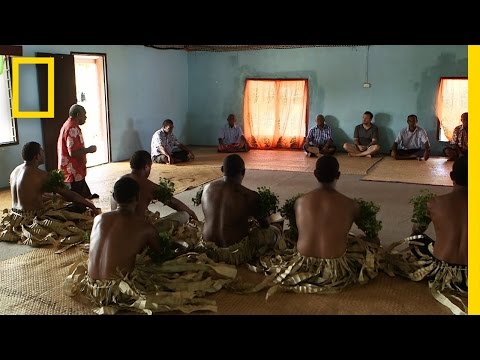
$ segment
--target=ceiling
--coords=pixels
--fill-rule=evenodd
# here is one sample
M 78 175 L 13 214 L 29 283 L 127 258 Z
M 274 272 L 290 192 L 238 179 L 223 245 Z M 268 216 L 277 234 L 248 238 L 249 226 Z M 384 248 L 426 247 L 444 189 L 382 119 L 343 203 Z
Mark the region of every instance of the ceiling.
M 302 48 L 309 47 L 350 47 L 356 45 L 146 45 L 144 46 L 155 48 L 161 50 L 166 50 L 173 49 L 177 50 L 194 51 L 211 51 L 215 52 L 224 51 L 232 51 L 253 50 L 276 49 Z

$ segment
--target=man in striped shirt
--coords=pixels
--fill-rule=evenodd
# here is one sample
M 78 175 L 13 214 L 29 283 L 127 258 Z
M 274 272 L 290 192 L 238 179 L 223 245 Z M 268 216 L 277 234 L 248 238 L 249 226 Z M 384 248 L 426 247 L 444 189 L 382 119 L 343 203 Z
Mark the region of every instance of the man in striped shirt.
M 311 129 L 309 131 L 306 141 L 304 145 L 304 149 L 307 155 L 311 157 L 316 157 L 320 154 L 325 155 L 332 155 L 336 152 L 336 147 L 333 142 L 332 137 L 332 130 L 325 122 L 325 117 L 321 114 L 319 114 L 316 119 L 317 125 Z
M 428 160 L 430 153 L 430 145 L 427 133 L 424 129 L 417 126 L 418 120 L 416 115 L 413 114 L 408 116 L 407 120 L 408 126 L 400 131 L 391 149 L 391 156 L 397 160 L 421 159 Z
M 453 161 L 459 157 L 467 154 L 468 146 L 468 112 L 466 112 L 461 115 L 461 120 L 462 124 L 458 126 L 454 129 L 452 140 L 448 146 L 444 148 L 444 155 L 447 156 L 449 161 Z

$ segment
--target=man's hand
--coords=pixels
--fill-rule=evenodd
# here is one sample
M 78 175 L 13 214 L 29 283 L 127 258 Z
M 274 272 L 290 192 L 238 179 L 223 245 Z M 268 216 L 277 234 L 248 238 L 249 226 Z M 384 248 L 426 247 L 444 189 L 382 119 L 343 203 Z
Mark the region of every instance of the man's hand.
M 167 159 L 167 163 L 171 165 L 175 164 L 175 162 L 174 157 L 170 155 L 166 155 Z
M 195 220 L 198 221 L 198 217 L 196 216 L 195 211 L 194 213 L 191 209 L 190 211 L 188 211 L 189 216 L 190 214 L 190 218 Z
M 396 159 L 397 153 L 397 151 L 395 150 L 391 150 L 391 157 L 395 159 Z
M 193 159 L 194 161 L 195 157 L 192 151 L 189 151 L 189 156 L 192 161 Z
M 367 146 L 361 145 L 357 145 L 358 150 L 361 152 L 365 151 L 369 148 Z
M 424 159 L 425 161 L 428 160 L 429 156 L 430 158 L 430 151 L 429 149 L 425 150 L 424 157 Z

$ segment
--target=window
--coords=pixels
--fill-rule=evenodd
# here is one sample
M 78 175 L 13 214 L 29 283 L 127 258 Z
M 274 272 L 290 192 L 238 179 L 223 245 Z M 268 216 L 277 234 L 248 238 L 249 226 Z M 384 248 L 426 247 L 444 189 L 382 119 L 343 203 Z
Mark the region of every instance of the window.
M 308 95 L 308 83 L 306 79 L 294 80 L 261 80 L 247 79 L 245 88 L 244 101 L 244 128 L 245 135 L 252 148 L 263 149 L 283 148 L 288 149 L 298 149 L 302 147 L 306 131 Z
M 0 146 L 5 145 L 18 144 L 17 128 L 16 119 L 12 117 L 12 96 L 11 81 L 10 56 L 4 55 L 0 55 Z
M 437 140 L 444 141 L 450 141 L 453 135 L 453 131 L 455 127 L 461 124 L 460 118 L 462 113 L 468 112 L 468 78 L 441 78 L 436 103 L 436 114 L 438 119 Z

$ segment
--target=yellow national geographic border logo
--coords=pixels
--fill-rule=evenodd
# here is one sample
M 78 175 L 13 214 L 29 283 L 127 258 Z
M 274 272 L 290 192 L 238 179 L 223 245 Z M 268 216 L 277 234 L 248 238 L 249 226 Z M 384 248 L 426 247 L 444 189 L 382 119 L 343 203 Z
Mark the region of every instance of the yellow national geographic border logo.
M 13 57 L 12 60 L 12 114 L 14 118 L 54 118 L 54 57 Z M 19 64 L 47 64 L 48 68 L 48 106 L 47 111 L 27 111 L 23 112 L 19 110 Z

